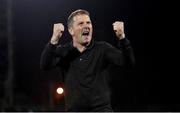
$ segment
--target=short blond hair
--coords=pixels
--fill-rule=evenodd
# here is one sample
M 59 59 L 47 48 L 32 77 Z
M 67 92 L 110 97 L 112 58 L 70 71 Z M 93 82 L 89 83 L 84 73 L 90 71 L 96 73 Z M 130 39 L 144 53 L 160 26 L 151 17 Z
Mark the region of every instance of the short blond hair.
M 89 12 L 85 10 L 81 9 L 77 9 L 79 10 L 76 10 L 69 15 L 67 23 L 69 29 L 71 27 L 73 22 L 73 18 L 78 15 L 86 15 L 90 16 Z

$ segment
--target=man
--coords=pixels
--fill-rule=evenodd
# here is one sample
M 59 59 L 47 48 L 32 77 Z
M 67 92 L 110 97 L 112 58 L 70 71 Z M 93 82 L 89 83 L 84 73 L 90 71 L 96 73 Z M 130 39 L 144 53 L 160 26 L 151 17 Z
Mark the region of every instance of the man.
M 105 42 L 95 42 L 92 38 L 93 29 L 89 13 L 85 10 L 80 9 L 73 12 L 68 18 L 68 30 L 72 38 L 72 42 L 62 45 L 58 45 L 59 40 L 64 32 L 64 27 L 62 23 L 54 24 L 53 34 L 50 41 L 46 46 L 42 54 L 41 59 L 41 68 L 46 70 L 56 66 L 60 67 L 63 72 L 64 77 L 65 95 L 65 105 L 67 111 L 113 111 L 111 106 L 110 91 L 107 80 L 108 71 L 107 68 L 109 64 L 115 64 L 119 66 L 125 66 L 125 64 L 134 64 L 134 59 L 131 47 L 129 41 L 125 38 L 123 22 L 118 21 L 113 24 L 113 28 L 115 32 L 118 39 L 118 49 Z

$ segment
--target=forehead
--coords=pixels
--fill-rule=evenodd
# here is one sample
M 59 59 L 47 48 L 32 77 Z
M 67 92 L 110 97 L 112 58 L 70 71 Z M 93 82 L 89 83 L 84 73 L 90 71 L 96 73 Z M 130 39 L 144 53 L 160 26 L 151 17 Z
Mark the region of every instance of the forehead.
M 90 17 L 87 15 L 83 15 L 85 14 L 81 15 L 78 15 L 74 16 L 73 20 L 75 21 L 73 22 L 86 21 L 90 21 Z

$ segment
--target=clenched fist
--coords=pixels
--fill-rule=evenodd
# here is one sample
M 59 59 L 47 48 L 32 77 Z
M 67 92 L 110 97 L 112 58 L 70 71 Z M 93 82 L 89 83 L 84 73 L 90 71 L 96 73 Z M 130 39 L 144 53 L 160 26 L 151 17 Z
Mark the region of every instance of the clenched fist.
M 116 34 L 116 36 L 120 39 L 121 39 L 125 38 L 124 27 L 124 23 L 120 21 L 116 21 L 111 25 L 113 25 L 113 29 Z
M 56 23 L 58 24 L 54 24 L 53 30 L 53 34 L 51 40 L 52 45 L 53 44 L 57 44 L 64 31 L 64 25 L 61 23 Z

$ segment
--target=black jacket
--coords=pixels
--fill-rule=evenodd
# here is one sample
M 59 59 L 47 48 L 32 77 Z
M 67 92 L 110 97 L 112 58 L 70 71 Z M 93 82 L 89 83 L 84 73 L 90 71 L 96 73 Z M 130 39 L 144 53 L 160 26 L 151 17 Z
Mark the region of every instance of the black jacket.
M 66 109 L 69 111 L 81 111 L 91 109 L 91 110 L 98 107 L 105 106 L 110 107 L 110 90 L 107 81 L 108 70 L 107 68 L 109 64 L 113 64 L 124 67 L 130 67 L 135 64 L 134 56 L 129 42 L 126 38 L 119 41 L 116 48 L 106 42 L 100 41 L 102 42 L 95 42 L 93 39 L 87 49 L 81 53 L 77 49 L 72 46 L 72 42 L 64 45 L 58 45 L 56 46 L 48 43 L 42 53 L 41 60 L 41 68 L 45 70 L 49 69 L 55 66 L 59 66 L 63 72 L 64 77 L 65 95 L 65 99 Z

